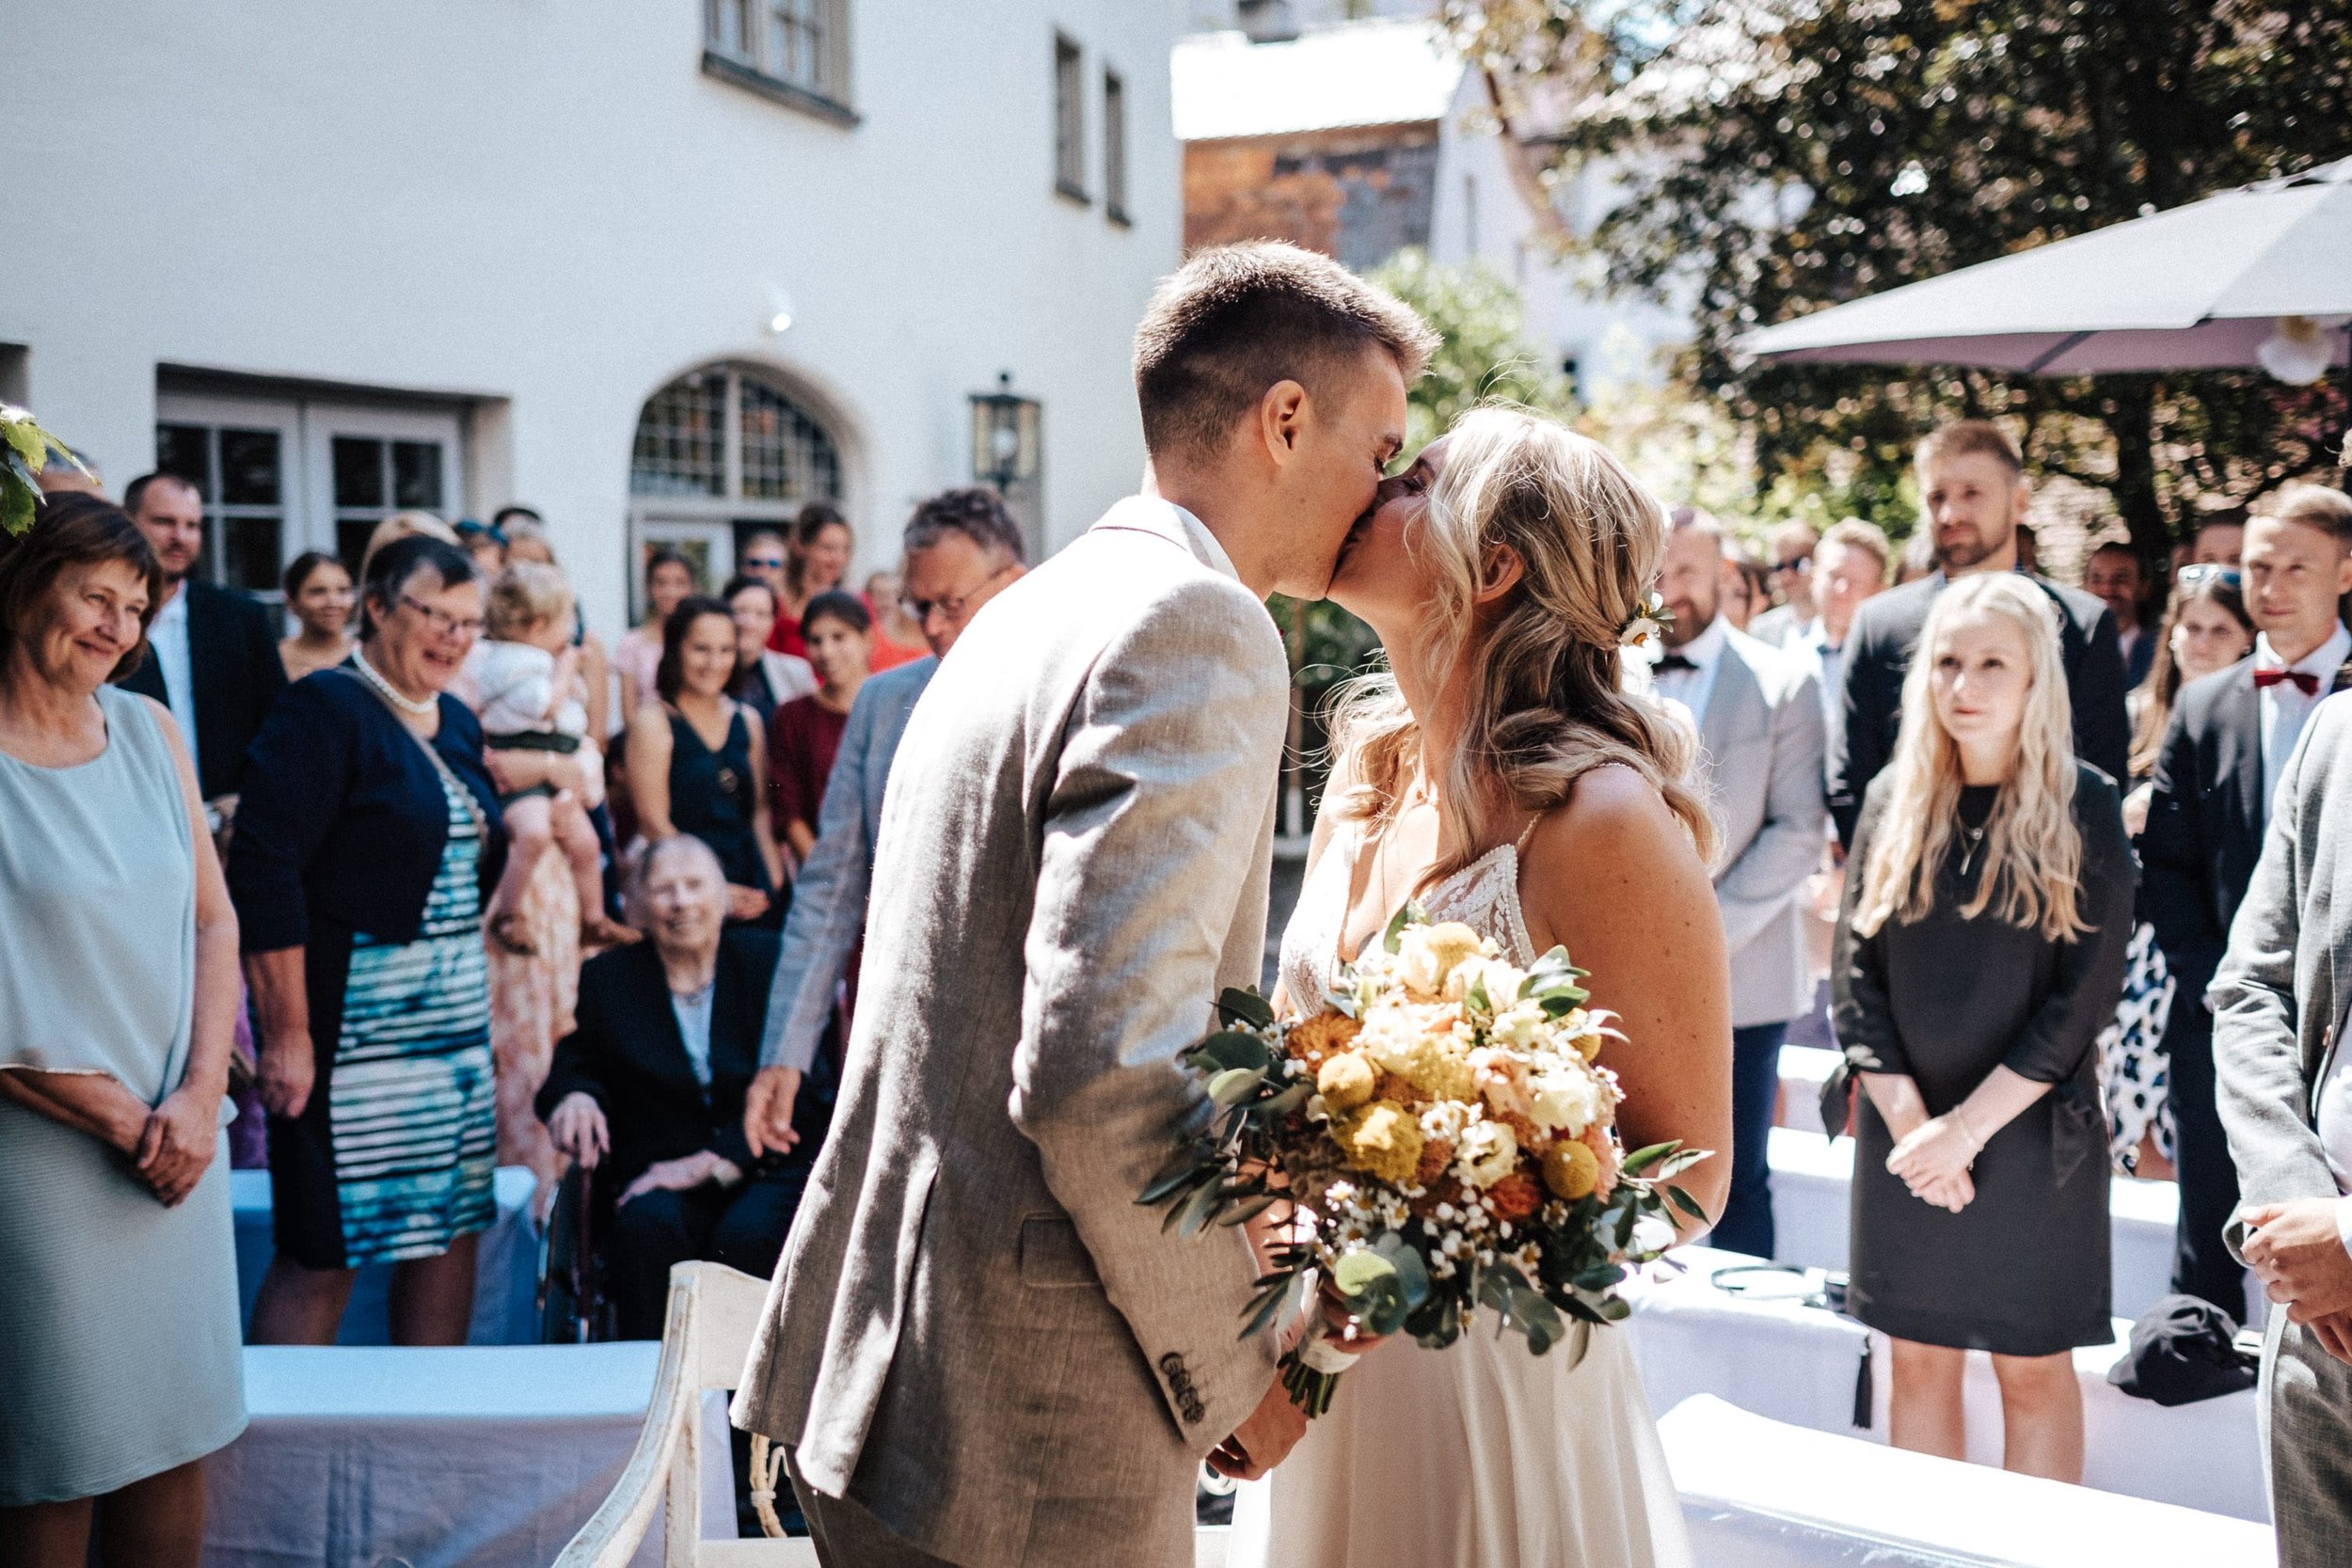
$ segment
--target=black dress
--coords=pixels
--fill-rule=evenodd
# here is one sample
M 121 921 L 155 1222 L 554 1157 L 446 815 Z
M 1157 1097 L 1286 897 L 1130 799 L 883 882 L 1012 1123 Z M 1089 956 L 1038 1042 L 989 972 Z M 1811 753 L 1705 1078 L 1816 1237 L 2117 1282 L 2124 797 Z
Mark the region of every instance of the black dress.
M 774 891 L 752 825 L 755 792 L 745 711 L 739 706 L 731 715 L 723 745 L 715 752 L 707 745 L 691 723 L 674 711 L 668 715 L 673 736 L 673 756 L 669 773 L 671 821 L 677 831 L 700 838 L 716 853 L 728 883 L 755 888 L 772 896 Z
M 1855 1094 L 1855 1164 L 1851 1194 L 1849 1309 L 1865 1323 L 1904 1340 L 2022 1356 L 2053 1354 L 2111 1339 L 2108 1167 L 2094 1042 L 2116 1012 L 2133 928 L 2134 866 L 2116 785 L 2098 769 L 2079 764 L 2074 814 L 2084 843 L 2077 909 L 2092 931 L 2060 942 L 1999 920 L 1994 908 L 1972 920 L 1961 914 L 1982 871 L 1965 832 L 1957 833 L 1928 916 L 1912 924 L 1891 921 L 1867 939 L 1851 930 L 1868 854 L 1895 777 L 1891 768 L 1873 782 L 1856 832 L 1833 969 L 1837 1033 L 1852 1070 L 1908 1075 L 1917 1083 L 1930 1115 L 1948 1113 L 1999 1065 L 2055 1088 L 1990 1137 L 1971 1169 L 1976 1197 L 1957 1215 L 1918 1199 L 1884 1166 L 1894 1141 L 1866 1092 Z M 1994 803 L 1990 787 L 1963 797 L 1963 824 L 1981 826 Z

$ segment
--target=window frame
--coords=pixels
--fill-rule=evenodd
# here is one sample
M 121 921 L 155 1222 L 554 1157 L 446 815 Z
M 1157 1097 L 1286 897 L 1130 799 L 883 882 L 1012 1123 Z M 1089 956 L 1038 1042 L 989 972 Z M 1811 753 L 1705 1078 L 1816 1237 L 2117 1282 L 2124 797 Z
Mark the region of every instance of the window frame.
M 1085 104 L 1087 78 L 1083 47 L 1058 29 L 1053 35 L 1051 106 L 1053 113 L 1053 187 L 1056 194 L 1085 207 L 1093 205 L 1086 184 L 1087 140 Z
M 784 74 L 778 62 L 770 58 L 780 7 L 792 4 L 792 0 L 705 0 L 701 69 L 703 73 L 844 129 L 854 128 L 863 119 L 851 105 L 850 0 L 812 0 L 821 16 L 813 24 L 819 40 L 819 71 L 811 81 Z M 723 17 L 751 24 L 748 34 L 731 47 L 723 35 Z
M 1102 72 L 1103 182 L 1105 218 L 1120 228 L 1131 228 L 1133 221 L 1128 206 L 1128 124 L 1125 76 L 1120 71 L 1106 66 Z

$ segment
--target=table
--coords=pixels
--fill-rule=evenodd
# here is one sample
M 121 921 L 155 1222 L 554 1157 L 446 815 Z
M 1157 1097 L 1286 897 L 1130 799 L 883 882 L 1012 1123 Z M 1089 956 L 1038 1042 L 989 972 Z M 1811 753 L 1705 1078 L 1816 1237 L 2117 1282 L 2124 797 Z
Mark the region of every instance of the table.
M 250 1427 L 236 1442 L 207 1461 L 206 1568 L 546 1568 L 612 1488 L 637 1439 L 661 1347 L 652 1340 L 589 1345 L 425 1348 L 363 1347 L 248 1347 L 244 1354 Z M 732 1534 L 734 1513 L 725 1465 L 705 1465 L 705 1527 Z M 703 1431 L 707 1456 L 728 1453 L 723 1395 L 706 1395 Z M 660 1564 L 662 1528 L 658 1516 L 633 1563 L 643 1568 Z
M 1884 1441 L 1888 1390 L 1886 1341 L 1853 1321 L 1792 1299 L 1756 1299 L 1731 1294 L 1709 1282 L 1718 1270 L 1756 1261 L 1705 1247 L 1684 1247 L 1669 1256 L 1680 1270 L 1658 1264 L 1626 1289 L 1637 1310 L 1627 1325 L 1653 1412 L 1662 1413 L 1699 1394 L 1711 1395 L 1754 1414 L 1818 1432 Z M 2256 1390 L 2168 1409 L 2123 1394 L 2105 1382 L 2106 1370 L 2125 1353 L 2129 1323 L 2118 1319 L 2114 1343 L 2077 1351 L 2074 1358 L 2086 1409 L 2086 1483 L 2091 1488 L 2258 1522 L 2268 1519 L 2266 1491 L 2258 1445 Z M 2001 1456 L 1998 1392 L 1988 1356 L 1970 1354 L 1965 1395 L 1972 1462 L 1997 1467 Z M 1852 1423 L 1865 1343 L 1872 1345 L 1871 1425 L 1859 1431 Z
M 2266 1526 L 1910 1452 L 1774 1422 L 1702 1394 L 1676 1406 L 1659 1424 L 1698 1560 L 1714 1568 L 1810 1568 L 1850 1563 L 1858 1568 L 2079 1568 L 2085 1564 L 2196 1564 L 2200 1568 L 2265 1568 L 2276 1560 L 2272 1533 Z
M 535 1299 L 539 1240 L 529 1214 L 537 1181 L 527 1167 L 501 1167 L 495 1173 L 496 1220 L 478 1244 L 476 1298 L 469 1342 L 475 1345 L 528 1345 L 539 1338 Z M 230 1174 L 242 1327 L 249 1329 L 254 1297 L 274 1253 L 269 1175 L 262 1170 L 239 1170 Z M 388 1295 L 391 1265 L 375 1265 L 359 1270 L 337 1341 L 342 1346 L 380 1346 L 389 1343 Z

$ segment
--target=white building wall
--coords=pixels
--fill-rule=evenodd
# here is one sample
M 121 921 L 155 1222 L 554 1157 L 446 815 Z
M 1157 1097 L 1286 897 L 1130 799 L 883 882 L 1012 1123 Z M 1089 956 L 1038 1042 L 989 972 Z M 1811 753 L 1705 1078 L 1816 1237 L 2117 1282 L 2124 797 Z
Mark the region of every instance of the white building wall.
M 913 500 L 971 475 L 968 393 L 992 388 L 1000 369 L 1042 404 L 1048 541 L 1064 543 L 1137 480 L 1142 455 L 1128 371 L 1129 339 L 1154 280 L 1176 261 L 1181 221 L 1168 93 L 1168 8 L 1110 0 L 994 0 L 986 7 L 851 0 L 853 128 L 843 129 L 702 73 L 702 0 L 417 0 L 392 8 L 124 0 L 114 7 L 12 6 L 0 61 L 0 142 L 24 178 L 0 233 L 0 343 L 25 346 L 22 385 L 44 422 L 90 454 L 114 487 L 151 464 L 159 364 L 477 398 L 466 510 L 521 500 L 545 512 L 595 623 L 616 633 L 624 610 L 629 443 L 644 399 L 682 372 L 723 357 L 764 361 L 787 372 L 840 439 L 862 567 L 883 563 Z M 1053 194 L 1053 36 L 1057 28 L 1086 50 L 1089 207 Z M 1126 81 L 1129 229 L 1107 222 L 1101 204 L 1101 80 L 1106 65 Z M 789 291 L 796 323 L 781 337 L 766 330 L 774 290 Z

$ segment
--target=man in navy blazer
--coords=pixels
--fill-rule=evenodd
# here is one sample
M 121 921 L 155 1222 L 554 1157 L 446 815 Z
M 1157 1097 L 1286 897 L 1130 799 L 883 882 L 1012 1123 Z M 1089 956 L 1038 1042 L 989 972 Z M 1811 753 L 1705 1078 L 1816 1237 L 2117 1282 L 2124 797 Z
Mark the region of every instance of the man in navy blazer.
M 771 995 L 760 1068 L 745 1099 L 744 1132 L 752 1150 L 788 1149 L 798 1141 L 793 1106 L 802 1081 L 814 1062 L 840 987 L 864 932 L 878 829 L 893 760 L 910 717 L 943 659 L 978 610 L 1025 571 L 1021 531 L 993 490 L 971 488 L 946 492 L 919 504 L 904 533 L 904 578 L 907 600 L 933 654 L 867 679 L 854 702 L 819 809 L 818 840 L 796 879 Z
M 229 814 L 241 785 L 247 748 L 286 681 L 271 610 L 262 603 L 192 576 L 201 549 L 204 520 L 201 496 L 194 485 L 177 474 L 151 473 L 135 480 L 124 493 L 124 509 L 146 535 L 164 570 L 164 599 L 152 619 L 148 657 L 120 684 L 165 704 L 179 722 L 195 762 L 202 796 Z
M 1877 594 L 1860 607 L 1849 635 L 1843 672 L 1843 723 L 1832 726 L 1829 802 L 1841 840 L 1850 841 L 1867 785 L 1891 760 L 1900 721 L 1902 687 L 1933 602 L 1952 577 L 1975 572 L 2018 570 L 2018 534 L 2029 497 L 2019 450 L 2004 431 L 1988 421 L 1963 420 L 1939 428 L 1922 442 L 1914 459 L 1922 497 L 1922 528 L 1932 530 L 1938 568 L 1934 574 Z M 2062 660 L 2069 683 L 2077 756 L 2120 781 L 2128 780 L 2129 724 L 2125 710 L 2126 676 L 2112 616 L 2104 603 L 2087 594 L 2035 577 L 2059 611 Z
M 2240 1198 L 2238 1179 L 2219 1117 L 2210 1010 L 2204 998 L 2259 863 L 2276 788 L 2305 719 L 2322 698 L 2344 685 L 2352 639 L 2339 617 L 2339 595 L 2352 589 L 2352 503 L 2339 492 L 2300 485 L 2278 494 L 2246 527 L 2243 564 L 2246 607 L 2259 632 L 2254 655 L 2231 668 L 2185 686 L 2177 696 L 2153 771 L 2150 813 L 2139 845 L 2144 865 L 2139 915 L 2152 926 L 2178 988 L 2167 1025 L 2168 1095 L 2174 1117 L 2180 1201 L 2172 1290 L 2211 1301 L 2237 1319 L 2245 1316 L 2244 1272 L 2223 1243 Z

